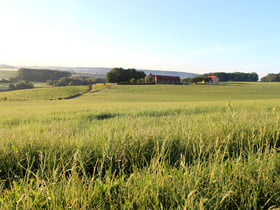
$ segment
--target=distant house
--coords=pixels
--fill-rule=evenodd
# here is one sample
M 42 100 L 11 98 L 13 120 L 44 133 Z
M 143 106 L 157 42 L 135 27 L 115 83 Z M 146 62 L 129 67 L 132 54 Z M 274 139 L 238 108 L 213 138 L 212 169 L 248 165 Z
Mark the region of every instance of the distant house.
M 215 84 L 219 83 L 219 78 L 216 76 L 208 76 L 208 80 L 210 80 L 207 82 L 212 83 L 217 83 Z
M 150 73 L 148 76 L 151 76 L 153 80 L 152 79 L 152 83 L 168 84 L 180 84 L 180 77 L 172 76 L 156 75 L 154 75 Z

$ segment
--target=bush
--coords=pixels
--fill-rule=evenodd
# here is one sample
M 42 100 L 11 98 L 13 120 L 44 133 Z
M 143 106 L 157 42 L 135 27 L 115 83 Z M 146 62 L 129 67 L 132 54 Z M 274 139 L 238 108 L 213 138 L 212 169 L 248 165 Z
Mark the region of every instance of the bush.
M 137 79 L 137 83 L 143 83 L 144 81 L 144 79 L 142 77 L 141 79 Z
M 49 80 L 47 81 L 47 85 L 62 86 L 73 86 L 86 85 L 90 85 L 96 83 L 104 83 L 106 82 L 105 78 L 101 78 L 83 77 L 63 77 L 58 80 Z
M 15 85 L 14 84 L 10 84 L 9 87 L 10 90 L 27 89 L 35 88 L 34 87 L 33 83 L 30 82 L 30 81 L 23 81 Z
M 148 75 L 145 79 L 145 82 L 151 83 L 153 80 L 152 76 Z
M 10 85 L 9 83 L 9 89 L 11 90 L 15 90 L 16 89 L 15 85 L 11 83 Z

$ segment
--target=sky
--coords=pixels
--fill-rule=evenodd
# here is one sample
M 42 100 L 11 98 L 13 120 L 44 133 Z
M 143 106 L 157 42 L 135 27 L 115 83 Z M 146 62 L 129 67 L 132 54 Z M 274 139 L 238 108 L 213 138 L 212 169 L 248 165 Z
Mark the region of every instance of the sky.
M 263 77 L 268 73 L 280 73 L 280 0 L 274 0 L 46 0 L 0 0 L 0 64 L 17 65 L 59 66 L 110 67 L 180 71 L 197 73 L 218 72 L 256 72 Z

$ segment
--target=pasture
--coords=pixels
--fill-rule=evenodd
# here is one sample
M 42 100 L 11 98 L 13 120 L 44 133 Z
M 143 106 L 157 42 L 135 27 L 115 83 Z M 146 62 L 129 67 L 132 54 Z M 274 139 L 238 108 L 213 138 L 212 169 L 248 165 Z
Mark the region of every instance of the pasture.
M 4 92 L 0 93 L 0 100 L 9 101 L 14 101 L 35 100 L 50 100 L 67 99 L 75 96 L 80 95 L 88 91 L 90 87 L 86 86 L 67 86 L 63 87 L 59 87 L 41 88 L 27 89 L 11 91 Z M 37 84 L 38 85 L 42 85 L 41 83 Z M 35 86 L 36 87 L 36 83 Z
M 36 89 L 37 93 L 24 92 L 24 101 L 10 100 L 0 101 L 0 190 L 0 209 L 33 208 L 60 209 L 70 208 L 93 209 L 175 209 L 196 209 L 200 208 L 213 209 L 255 209 L 280 207 L 280 131 L 279 127 L 280 113 L 280 83 L 225 83 L 220 85 L 139 85 L 113 86 L 103 91 L 91 93 L 69 100 L 48 100 L 44 88 Z M 12 98 L 20 91 L 12 91 L 8 94 L 15 94 Z M 54 93 L 59 89 L 47 88 Z M 4 93 L 0 93 L 2 99 Z

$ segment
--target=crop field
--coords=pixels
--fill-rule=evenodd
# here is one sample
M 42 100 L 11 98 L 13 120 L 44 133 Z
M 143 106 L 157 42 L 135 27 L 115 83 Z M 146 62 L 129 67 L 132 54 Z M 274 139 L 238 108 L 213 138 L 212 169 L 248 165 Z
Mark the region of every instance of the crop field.
M 49 100 L 50 90 L 55 94 L 61 89 L 48 88 L 0 93 L 0 99 L 5 94 L 12 94 L 21 100 L 10 100 L 0 101 L 0 209 L 109 209 L 257 209 L 280 208 L 280 202 L 280 83 L 225 83 L 218 85 L 116 85 L 99 92 L 92 92 L 70 100 Z M 86 92 L 88 87 L 78 87 Z

